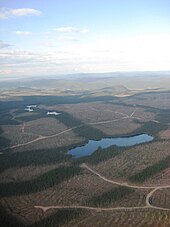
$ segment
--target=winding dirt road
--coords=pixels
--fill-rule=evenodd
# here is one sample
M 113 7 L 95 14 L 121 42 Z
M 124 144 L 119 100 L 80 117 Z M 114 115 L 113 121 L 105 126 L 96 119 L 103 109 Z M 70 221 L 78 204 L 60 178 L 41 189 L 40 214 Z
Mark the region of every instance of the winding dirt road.
M 146 198 L 146 207 L 148 207 L 161 210 L 166 210 L 170 211 L 170 209 L 168 208 L 164 208 L 151 205 L 151 198 L 156 191 L 162 189 L 170 188 L 170 185 L 156 186 L 142 186 L 134 185 L 130 185 L 127 183 L 122 183 L 115 181 L 109 179 L 101 175 L 101 174 L 87 166 L 88 165 L 84 163 L 80 166 L 83 168 L 85 168 L 91 172 L 96 175 L 100 178 L 107 182 L 121 186 L 125 186 L 130 188 L 139 189 L 154 189 L 150 192 L 149 192 Z
M 44 212 L 45 212 L 50 209 L 83 209 L 88 210 L 103 211 L 125 210 L 131 210 L 144 209 L 148 209 L 150 208 L 158 210 L 166 211 L 170 211 L 170 209 L 168 208 L 166 208 L 154 206 L 150 203 L 152 203 L 152 199 L 151 198 L 156 191 L 161 189 L 170 188 L 170 185 L 160 186 L 144 186 L 130 185 L 126 183 L 122 183 L 115 181 L 109 179 L 105 177 L 99 173 L 88 166 L 86 165 L 88 164 L 83 163 L 81 166 L 81 167 L 86 169 L 100 178 L 105 181 L 115 185 L 123 186 L 136 189 L 154 189 L 150 192 L 149 192 L 145 200 L 146 206 L 144 206 L 138 207 L 140 206 L 132 207 L 113 207 L 109 208 L 99 207 L 81 206 L 80 205 L 64 206 L 39 206 L 41 205 L 34 206 L 34 208 L 39 209 L 40 209 Z
M 48 136 L 37 135 L 38 134 L 30 133 L 26 133 L 25 130 L 25 122 L 24 122 L 20 120 L 16 119 L 16 117 L 13 112 L 13 118 L 11 119 L 14 119 L 21 123 L 22 123 L 21 130 L 22 133 L 25 134 L 30 134 L 35 135 L 39 136 L 38 137 L 30 141 L 20 144 L 21 143 L 7 147 L 0 150 L 2 155 L 3 153 L 3 151 L 10 149 L 18 148 L 19 147 L 26 146 L 28 145 L 36 142 L 39 141 L 51 138 L 56 137 L 65 133 L 73 130 L 79 128 L 83 127 L 87 125 L 96 125 L 105 124 L 109 123 L 116 122 L 126 119 L 130 119 L 134 118 L 137 119 L 141 119 L 142 121 L 142 118 L 136 117 L 134 117 L 134 115 L 137 109 L 135 107 L 135 110 L 129 115 L 120 112 L 116 112 L 112 111 L 115 113 L 118 113 L 123 116 L 122 118 L 104 121 L 95 122 L 83 124 L 70 128 L 67 129 L 58 133 Z M 155 123 L 155 120 L 151 120 L 154 121 Z
M 111 180 L 102 175 L 96 171 L 90 168 L 87 164 L 83 163 L 81 167 L 86 169 L 100 178 L 105 181 L 112 184 L 137 189 L 152 189 L 148 194 L 146 198 L 146 206 L 140 207 L 124 207 L 104 208 L 100 208 L 85 206 L 45 206 L 35 206 L 33 207 L 41 209 L 45 212 L 50 209 L 60 209 L 69 208 L 84 209 L 100 211 L 124 210 L 143 209 L 151 208 L 159 210 L 170 211 L 170 209 L 169 208 L 165 208 L 154 206 L 150 203 L 152 203 L 152 199 L 151 198 L 156 191 L 161 189 L 170 188 L 170 185 L 160 186 L 145 186 L 131 185 L 125 182 L 123 183 Z M 22 143 L 24 144 L 19 144 L 8 147 L 5 148 L 0 151 L 3 151 L 9 149 L 11 149 L 28 145 L 38 141 L 43 140 L 61 135 L 74 129 L 80 128 L 85 126 L 86 125 L 82 124 L 81 125 L 70 128 L 63 131 L 59 133 L 48 136 L 43 136 L 39 135 L 38 138 L 32 140 L 28 142 Z M 114 112 L 123 116 L 122 118 L 105 121 L 95 122 L 85 124 L 88 125 L 92 125 L 105 124 L 113 122 L 120 121 L 124 119 L 136 118 L 137 119 L 143 119 L 133 115 L 136 113 L 137 108 L 135 108 L 135 110 L 129 115 L 119 112 Z M 17 119 L 18 123 L 22 123 L 21 130 L 22 134 L 27 134 L 25 131 L 25 122 L 22 121 Z M 13 115 L 12 119 L 16 119 L 16 115 L 12 112 L 11 114 Z M 156 123 L 161 123 L 155 120 L 150 120 Z M 0 152 L 1 155 L 4 152 Z
M 92 169 L 88 166 L 86 166 L 88 165 L 84 163 L 80 166 L 83 168 L 85 168 L 91 172 L 96 175 L 103 180 L 112 184 L 115 184 L 121 186 L 125 186 L 130 188 L 143 189 L 153 189 L 156 187 L 152 186 L 154 187 L 150 186 L 145 186 L 129 185 L 129 184 L 125 182 L 126 183 L 122 183 L 115 181 L 111 180 L 105 177 L 96 171 Z
M 11 146 L 1 149 L 1 151 L 6 151 L 4 150 L 12 149 L 28 145 L 34 143 L 38 141 L 47 139 L 51 138 L 56 137 L 65 133 L 73 130 L 79 128 L 83 127 L 87 125 L 92 125 L 105 124 L 118 121 L 129 118 L 130 117 L 124 117 L 120 119 L 117 119 L 106 121 L 95 122 L 91 123 L 83 124 L 67 129 L 59 133 L 54 134 L 49 136 L 41 136 L 41 134 L 38 138 L 31 140 L 31 141 L 20 144 L 18 144 Z M 21 131 L 22 129 L 22 133 L 28 134 L 24 132 L 24 128 L 25 126 L 23 127 L 22 125 Z
M 140 209 L 144 209 L 148 208 L 147 206 L 139 207 L 123 207 L 107 208 L 102 208 L 94 207 L 84 206 L 74 205 L 76 206 L 72 205 L 74 206 L 45 206 L 47 207 L 43 206 L 34 206 L 34 208 L 39 209 L 40 209 L 44 212 L 45 212 L 51 209 L 81 209 L 90 210 L 94 210 L 99 212 L 100 211 L 107 211 L 122 210 L 129 210 Z
M 73 130 L 79 128 L 83 127 L 87 125 L 92 125 L 105 124 L 118 121 L 122 121 L 121 120 L 129 118 L 129 116 L 124 116 L 126 117 L 123 117 L 119 119 L 110 120 L 106 121 L 95 122 L 91 123 L 83 124 L 67 129 L 59 133 L 54 134 L 49 136 L 38 136 L 38 138 L 31 140 L 31 141 L 20 144 L 13 145 L 5 148 L 1 149 L 1 151 L 6 151 L 4 150 L 12 149 L 28 145 L 34 143 L 38 141 L 47 139 L 51 138 L 56 137 L 65 133 Z M 21 129 L 22 133 L 25 133 L 25 122 L 23 122 L 22 121 L 23 124 Z M 22 122 L 20 120 L 18 120 L 18 121 Z M 13 119 L 15 119 L 14 116 Z

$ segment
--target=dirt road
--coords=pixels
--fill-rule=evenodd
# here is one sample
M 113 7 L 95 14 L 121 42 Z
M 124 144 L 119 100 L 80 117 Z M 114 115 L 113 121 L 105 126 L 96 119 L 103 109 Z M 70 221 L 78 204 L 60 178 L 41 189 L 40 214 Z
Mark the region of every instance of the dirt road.
M 21 143 L 7 147 L 0 150 L 2 155 L 3 153 L 3 151 L 10 149 L 18 148 L 19 147 L 26 146 L 28 145 L 36 142 L 39 141 L 51 138 L 56 137 L 65 133 L 73 130 L 79 128 L 83 127 L 87 125 L 97 125 L 110 123 L 115 122 L 121 121 L 127 119 L 133 119 L 133 118 L 137 119 L 141 119 L 143 118 L 135 117 L 134 116 L 134 115 L 137 109 L 135 107 L 135 110 L 129 115 L 120 112 L 116 112 L 114 113 L 118 113 L 123 116 L 124 117 L 122 117 L 118 119 L 109 120 L 105 121 L 94 122 L 83 124 L 70 128 L 67 129 L 58 133 L 48 136 L 43 136 L 32 133 L 26 133 L 25 130 L 25 122 L 21 121 L 17 119 L 17 121 L 23 124 L 21 127 L 21 132 L 24 134 L 31 134 L 39 136 L 35 139 L 31 140 L 31 141 L 20 144 Z M 13 119 L 15 119 L 15 116 L 13 116 Z M 151 120 L 154 121 L 155 123 L 155 120 Z
M 49 206 L 39 206 L 41 205 L 34 206 L 34 208 L 43 210 L 43 212 L 45 212 L 50 209 L 79 209 L 94 210 L 98 212 L 101 211 L 106 211 L 123 210 L 127 210 L 144 209 L 148 209 L 150 208 L 158 210 L 166 211 L 170 211 L 170 209 L 168 208 L 166 208 L 154 206 L 150 203 L 152 203 L 152 199 L 151 198 L 156 191 L 162 189 L 170 188 L 170 185 L 160 186 L 146 186 L 130 185 L 125 182 L 126 183 L 122 183 L 115 181 L 111 180 L 105 177 L 99 173 L 88 166 L 86 166 L 88 165 L 84 163 L 80 166 L 85 169 L 86 169 L 100 178 L 105 181 L 115 185 L 123 186 L 136 189 L 153 189 L 147 194 L 146 201 L 145 199 L 146 206 L 145 206 L 138 207 L 140 206 L 133 207 L 113 207 L 109 208 L 101 207 L 94 207 L 77 205 L 67 206 L 53 206 L 55 205 Z

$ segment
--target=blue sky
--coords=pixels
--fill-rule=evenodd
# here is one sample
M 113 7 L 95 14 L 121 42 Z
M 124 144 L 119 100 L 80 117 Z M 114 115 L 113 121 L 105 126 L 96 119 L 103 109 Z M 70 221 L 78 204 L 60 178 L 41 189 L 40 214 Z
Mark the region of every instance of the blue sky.
M 170 70 L 170 0 L 64 0 L 31 0 L 27 1 L 19 0 L 0 0 L 0 7 L 0 77 L 4 78 L 20 76 L 45 75 L 56 75 L 81 72 L 97 72 L 120 71 Z

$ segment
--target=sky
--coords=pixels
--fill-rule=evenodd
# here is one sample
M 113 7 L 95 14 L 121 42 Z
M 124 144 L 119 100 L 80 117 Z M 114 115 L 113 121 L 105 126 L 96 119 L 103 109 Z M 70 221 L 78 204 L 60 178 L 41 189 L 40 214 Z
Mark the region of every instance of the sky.
M 21 0 L 0 0 L 0 78 L 11 78 L 18 77 L 59 75 L 64 74 L 81 73 L 129 71 L 165 71 L 170 70 L 170 0 L 47 0 L 31 0 L 27 1 Z

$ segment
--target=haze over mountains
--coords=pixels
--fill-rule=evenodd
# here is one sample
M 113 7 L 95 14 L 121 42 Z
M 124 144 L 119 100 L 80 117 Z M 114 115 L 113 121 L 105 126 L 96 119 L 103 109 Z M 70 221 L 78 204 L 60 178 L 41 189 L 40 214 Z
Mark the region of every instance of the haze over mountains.
M 29 77 L 16 78 L 18 77 L 10 78 L 0 78 L 1 83 L 0 84 L 0 89 L 7 88 L 13 88 L 22 87 L 26 88 L 37 87 L 37 88 L 42 87 L 53 87 L 62 81 L 77 81 L 92 82 L 98 80 L 102 80 L 106 78 L 112 80 L 113 77 L 115 82 L 115 83 L 122 84 L 126 83 L 126 80 L 133 78 L 133 83 L 135 82 L 134 80 L 140 81 L 144 81 L 150 83 L 152 80 L 153 86 L 166 82 L 166 81 L 170 76 L 170 71 L 147 71 L 143 72 L 118 72 L 96 73 L 79 73 L 75 74 L 59 75 L 51 75 L 47 76 Z M 167 86 L 169 85 L 167 84 L 163 84 Z

